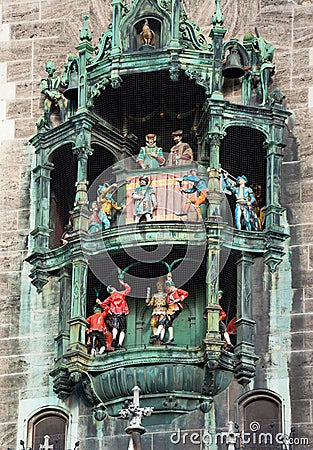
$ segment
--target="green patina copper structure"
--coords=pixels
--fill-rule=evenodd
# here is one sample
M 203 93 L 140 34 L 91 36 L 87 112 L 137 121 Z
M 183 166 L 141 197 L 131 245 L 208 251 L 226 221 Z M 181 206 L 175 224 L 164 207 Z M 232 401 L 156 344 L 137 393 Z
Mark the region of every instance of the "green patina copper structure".
M 252 274 L 254 257 L 262 257 L 271 272 L 275 271 L 283 256 L 283 243 L 287 237 L 282 219 L 284 210 L 280 203 L 281 167 L 284 147 L 283 130 L 288 113 L 282 105 L 283 96 L 277 89 L 268 93 L 268 80 L 274 74 L 273 47 L 258 35 L 246 34 L 242 44 L 234 38 L 224 43 L 224 20 L 218 0 L 208 40 L 199 27 L 188 18 L 180 0 L 133 0 L 129 7 L 121 0 L 112 0 L 112 22 L 100 39 L 96 49 L 91 45 L 92 36 L 85 16 L 76 55 L 69 55 L 61 77 L 50 87 L 61 89 L 66 107 L 50 99 L 43 115 L 37 124 L 38 131 L 31 141 L 36 154 L 33 182 L 35 201 L 35 227 L 32 233 L 32 249 L 28 259 L 32 267 L 30 276 L 39 293 L 52 275 L 58 274 L 60 282 L 60 312 L 59 333 L 56 339 L 56 362 L 52 373 L 55 391 L 60 398 L 67 398 L 75 388 L 86 402 L 97 411 L 106 409 L 110 415 L 116 415 L 126 399 L 131 397 L 133 385 L 140 385 L 142 406 L 150 405 L 153 396 L 154 411 L 177 415 L 199 408 L 208 413 L 214 396 L 227 388 L 233 376 L 244 386 L 254 376 L 256 359 L 253 343 L 254 321 L 252 315 Z M 88 298 L 89 261 L 96 256 L 108 267 L 111 258 L 125 260 L 124 270 L 135 261 L 124 254 L 138 246 L 149 251 L 157 246 L 171 245 L 178 260 L 187 247 L 194 253 L 205 247 L 204 258 L 189 288 L 191 298 L 184 331 L 179 329 L 176 347 L 149 345 L 143 324 L 146 320 L 144 299 L 130 299 L 130 314 L 128 320 L 127 352 L 115 352 L 93 358 L 86 351 L 85 334 Z M 108 166 L 113 166 L 115 181 L 122 184 L 126 178 L 137 177 L 143 172 L 137 167 L 128 168 L 123 162 L 138 155 L 139 147 L 134 135 L 149 131 L 147 127 L 163 121 L 167 135 L 181 123 L 181 128 L 192 128 L 193 141 L 196 146 L 195 162 L 207 169 L 209 202 L 203 223 L 166 220 L 141 224 L 125 223 L 99 233 L 88 234 L 88 187 Z M 262 183 L 265 219 L 263 229 L 258 231 L 238 230 L 222 219 L 221 166 L 229 162 L 227 170 L 238 175 L 245 173 L 250 177 L 253 171 L 247 163 L 255 157 L 261 161 L 255 181 Z M 219 278 L 222 250 L 232 255 L 236 284 L 233 289 L 237 294 L 237 344 L 233 353 L 223 350 L 218 323 L 219 314 L 218 301 Z M 224 99 L 230 77 L 238 80 L 242 94 L 241 102 L 234 103 Z M 71 215 L 73 230 L 66 245 L 58 246 L 61 231 Z M 150 175 L 178 172 L 176 167 L 161 167 L 144 173 Z M 153 38 L 142 39 L 143 25 L 148 22 Z M 171 265 L 175 257 L 153 263 L 158 268 Z M 225 72 L 231 56 L 239 73 Z M 254 148 L 244 148 L 244 136 L 249 136 Z M 65 177 L 54 175 L 65 166 L 68 173 Z M 209 312 L 207 325 L 202 317 L 205 306 Z M 63 182 L 64 191 L 60 193 L 58 188 Z

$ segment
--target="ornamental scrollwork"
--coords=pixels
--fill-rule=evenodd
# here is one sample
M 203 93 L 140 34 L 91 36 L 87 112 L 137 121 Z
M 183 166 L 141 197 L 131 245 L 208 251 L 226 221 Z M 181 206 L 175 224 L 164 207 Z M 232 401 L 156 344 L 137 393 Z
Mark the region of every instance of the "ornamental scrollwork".
M 212 50 L 212 46 L 207 41 L 205 36 L 200 27 L 190 20 L 188 18 L 185 14 L 181 19 L 181 24 L 180 22 L 179 30 L 181 35 L 180 40 L 181 45 L 186 48 L 200 50 L 208 50 L 206 51 Z
M 207 72 L 205 72 L 200 69 L 193 69 L 189 67 L 189 68 L 186 69 L 185 74 L 191 79 L 195 79 L 197 84 L 205 88 L 205 93 L 206 95 L 210 95 L 210 77 Z
M 96 56 L 93 60 L 94 63 L 104 59 L 108 57 L 112 47 L 112 39 L 113 35 L 112 30 L 112 24 L 108 25 L 108 30 L 104 33 L 102 35 L 99 39 L 99 42 L 97 47 L 95 51 L 96 55 Z

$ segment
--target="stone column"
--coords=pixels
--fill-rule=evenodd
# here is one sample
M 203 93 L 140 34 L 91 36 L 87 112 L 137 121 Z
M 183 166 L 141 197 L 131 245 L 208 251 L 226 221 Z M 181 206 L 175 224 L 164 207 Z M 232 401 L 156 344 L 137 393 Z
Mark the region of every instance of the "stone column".
M 92 38 L 92 35 L 90 31 L 88 25 L 88 21 L 89 17 L 86 13 L 84 16 L 84 24 L 80 33 L 80 38 L 81 42 L 76 48 L 78 51 L 79 58 L 78 65 L 78 108 L 77 113 L 89 110 L 87 109 L 87 93 L 88 92 L 87 85 L 87 74 L 86 67 L 91 57 L 94 50 L 90 42 Z
M 207 240 L 208 244 L 207 269 L 206 279 L 207 299 L 207 304 L 206 308 L 207 314 L 207 330 L 204 342 L 206 347 L 206 351 L 208 362 L 208 364 L 216 365 L 220 353 L 220 349 L 222 344 L 219 329 L 219 314 L 220 310 L 218 305 L 219 275 L 220 238 L 220 228 L 218 224 L 207 223 Z
M 216 220 L 220 215 L 221 194 L 220 191 L 220 179 L 219 164 L 220 142 L 223 136 L 217 133 L 209 133 L 210 157 L 210 166 L 208 169 L 209 178 L 208 179 L 208 192 L 207 196 L 209 201 L 208 212 L 208 218 L 212 220 Z
M 82 255 L 77 255 L 72 263 L 72 281 L 71 304 L 70 318 L 69 322 L 70 326 L 70 347 L 81 348 L 85 348 L 85 333 L 86 323 L 85 319 L 86 315 L 87 287 L 88 264 Z
M 237 261 L 237 319 L 236 323 L 237 327 L 237 344 L 235 348 L 235 354 L 236 358 L 234 370 L 234 374 L 239 383 L 245 385 L 249 383 L 255 372 L 255 361 L 258 359 L 254 352 L 253 338 L 255 322 L 252 318 L 252 273 L 253 257 L 247 253 L 243 252 Z
M 120 24 L 122 16 L 123 2 L 120 0 L 112 0 L 112 29 L 113 33 L 112 38 L 112 56 L 116 56 L 120 54 L 121 52 L 121 45 Z
M 54 166 L 52 163 L 47 162 L 44 164 L 40 164 L 33 170 L 35 185 L 36 210 L 35 217 L 35 229 L 31 233 L 34 239 L 34 247 L 37 251 L 49 249 L 49 236 L 51 231 L 49 226 L 50 210 L 50 184 L 51 178 L 50 173 Z
M 212 38 L 214 55 L 213 68 L 212 93 L 212 98 L 223 98 L 222 89 L 222 70 L 223 48 L 223 39 L 227 30 L 223 26 L 224 21 L 224 17 L 221 11 L 220 6 L 220 0 L 215 0 L 216 6 L 216 10 L 212 18 L 212 22 L 213 26 L 210 33 L 210 37 Z
M 281 206 L 281 175 L 283 152 L 284 145 L 274 141 L 270 141 L 265 144 L 267 152 L 266 157 L 267 161 L 266 186 L 266 200 L 267 205 L 265 209 L 266 221 L 266 229 L 281 227 L 281 216 L 284 209 Z
M 57 352 L 57 359 L 61 358 L 66 352 L 69 345 L 69 325 L 71 300 L 71 276 L 70 272 L 69 267 L 64 267 L 66 268 L 61 269 L 59 280 L 60 286 L 60 299 L 59 312 L 58 335 L 56 338 Z
M 180 0 L 173 0 L 172 3 L 171 25 L 171 47 L 175 48 L 179 48 L 179 34 L 180 14 Z
M 88 198 L 87 194 L 88 186 L 87 176 L 88 164 L 88 159 L 91 154 L 92 156 L 93 151 L 91 147 L 91 140 L 92 124 L 86 119 L 88 117 L 78 118 L 76 125 L 76 142 L 72 152 L 77 156 L 78 166 L 77 171 L 76 192 L 74 204 L 74 208 L 71 214 L 73 221 L 73 227 L 74 231 L 80 230 L 83 231 L 88 231 L 88 219 L 89 213 L 87 205 L 88 205 Z

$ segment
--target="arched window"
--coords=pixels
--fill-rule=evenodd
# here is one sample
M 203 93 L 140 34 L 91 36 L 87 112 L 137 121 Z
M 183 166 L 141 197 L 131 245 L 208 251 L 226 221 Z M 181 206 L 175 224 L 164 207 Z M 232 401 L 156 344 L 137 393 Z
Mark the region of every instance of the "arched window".
M 49 445 L 53 445 L 53 450 L 67 450 L 67 441 L 68 417 L 63 412 L 56 410 L 50 409 L 42 411 L 31 418 L 28 425 L 28 446 L 35 450 L 39 449 L 45 442 L 45 440 L 49 442 Z
M 278 434 L 283 432 L 282 402 L 279 396 L 274 392 L 267 390 L 255 390 L 243 395 L 239 400 L 238 406 L 240 431 L 244 432 L 246 437 L 250 437 L 250 443 L 246 443 L 245 449 L 250 450 L 254 449 L 257 444 L 257 449 L 277 449 L 277 442 L 275 438 Z

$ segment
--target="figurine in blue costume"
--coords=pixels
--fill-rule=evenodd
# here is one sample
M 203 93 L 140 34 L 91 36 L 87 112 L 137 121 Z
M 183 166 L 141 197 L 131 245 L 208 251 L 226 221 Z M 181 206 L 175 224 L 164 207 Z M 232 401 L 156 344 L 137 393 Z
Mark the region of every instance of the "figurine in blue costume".
M 257 218 L 254 210 L 251 205 L 256 202 L 253 191 L 250 187 L 247 187 L 248 181 L 245 175 L 239 176 L 237 177 L 235 186 L 232 184 L 228 178 L 228 172 L 223 172 L 226 189 L 233 193 L 236 197 L 235 218 L 235 224 L 237 229 L 241 230 L 244 224 L 246 231 L 256 230 L 258 229 Z
M 161 166 L 165 163 L 165 159 L 163 155 L 163 151 L 161 147 L 157 147 L 156 143 L 157 137 L 155 134 L 147 134 L 145 138 L 146 138 L 146 145 L 143 147 L 141 147 L 136 161 L 140 166 L 141 168 L 146 169 L 152 169 Z
M 140 186 L 135 189 L 132 195 L 135 202 L 134 217 L 135 215 L 135 223 L 139 223 L 141 221 L 151 221 L 153 217 L 153 212 L 157 207 L 157 203 L 155 194 L 148 177 L 142 176 L 139 179 Z
M 207 186 L 206 181 L 199 177 L 197 169 L 191 169 L 188 175 L 184 175 L 183 177 L 178 179 L 178 181 L 181 187 L 181 192 L 188 194 L 197 193 L 197 197 L 189 198 L 186 202 L 186 204 L 183 212 L 179 213 L 175 213 L 175 215 L 180 216 L 187 215 L 192 204 L 197 212 L 198 218 L 202 219 L 202 214 L 200 206 L 206 202 L 207 198 Z M 193 184 L 192 187 L 185 189 L 182 188 L 183 181 L 191 182 Z

